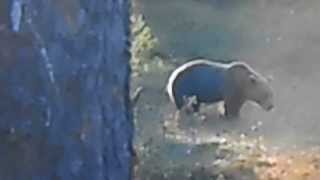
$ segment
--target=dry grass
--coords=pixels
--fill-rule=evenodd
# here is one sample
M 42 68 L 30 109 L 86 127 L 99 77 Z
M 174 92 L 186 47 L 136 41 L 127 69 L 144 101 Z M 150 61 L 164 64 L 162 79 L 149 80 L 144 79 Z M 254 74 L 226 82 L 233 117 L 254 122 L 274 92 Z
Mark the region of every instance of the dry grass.
M 257 172 L 260 180 L 320 180 L 320 151 L 303 151 L 301 152 L 278 153 L 270 156 L 265 160 L 267 160 L 272 162 L 271 166 L 268 167 L 258 168 Z

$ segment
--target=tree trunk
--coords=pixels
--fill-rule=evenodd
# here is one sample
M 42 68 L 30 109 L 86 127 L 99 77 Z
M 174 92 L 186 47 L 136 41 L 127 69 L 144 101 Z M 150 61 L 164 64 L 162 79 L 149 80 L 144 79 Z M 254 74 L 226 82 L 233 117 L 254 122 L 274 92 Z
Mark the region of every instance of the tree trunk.
M 7 0 L 1 0 L 0 5 L 0 122 L 0 180 L 127 180 L 131 178 L 133 124 L 131 110 L 129 102 L 129 78 L 130 72 L 129 61 L 130 55 L 128 46 L 129 30 L 129 0 Z

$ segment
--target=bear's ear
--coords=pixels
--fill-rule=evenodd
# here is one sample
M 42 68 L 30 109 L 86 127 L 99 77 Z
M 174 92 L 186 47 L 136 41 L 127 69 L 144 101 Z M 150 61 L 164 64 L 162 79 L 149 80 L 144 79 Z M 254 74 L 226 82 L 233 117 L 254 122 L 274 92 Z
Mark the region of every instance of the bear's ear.
M 255 84 L 257 83 L 257 78 L 252 74 L 250 75 L 249 76 L 250 83 Z

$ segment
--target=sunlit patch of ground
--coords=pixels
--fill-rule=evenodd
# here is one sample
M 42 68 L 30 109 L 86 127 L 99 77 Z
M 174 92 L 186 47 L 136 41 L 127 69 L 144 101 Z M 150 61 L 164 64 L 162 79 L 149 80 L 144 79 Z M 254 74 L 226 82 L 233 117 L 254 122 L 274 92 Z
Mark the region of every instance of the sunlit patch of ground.
M 176 134 L 171 133 L 166 136 L 167 142 L 171 142 L 169 146 L 158 149 L 158 152 L 154 152 L 144 157 L 147 163 L 142 165 L 143 173 L 144 177 L 140 179 L 147 179 L 151 177 L 158 179 L 166 179 L 170 180 L 177 179 L 198 179 L 205 180 L 209 179 L 222 180 L 320 180 L 320 148 L 312 148 L 307 150 L 299 149 L 292 150 L 275 148 L 264 141 L 263 137 L 257 138 L 250 138 L 243 135 L 235 138 L 225 133 L 219 137 L 215 136 L 203 138 L 190 135 L 190 133 L 177 129 Z M 168 157 L 167 152 L 180 152 L 173 158 Z M 157 168 L 151 168 L 157 163 Z M 142 150 L 139 155 L 143 155 Z
M 271 162 L 269 167 L 259 168 L 257 170 L 260 180 L 320 180 L 320 152 L 312 150 L 311 151 L 289 152 L 284 152 L 270 155 L 265 157 L 265 161 Z
M 235 152 L 239 153 L 238 157 L 222 170 L 222 174 L 226 173 L 229 174 L 234 174 L 239 173 L 236 175 L 240 176 L 245 173 L 245 170 L 251 170 L 255 175 L 255 179 L 260 180 L 320 180 L 320 149 L 316 148 L 305 150 L 300 149 L 298 150 L 272 150 L 265 147 L 261 141 L 251 140 L 247 139 L 245 140 L 237 141 L 235 146 L 233 146 Z M 238 147 L 247 147 L 242 149 Z

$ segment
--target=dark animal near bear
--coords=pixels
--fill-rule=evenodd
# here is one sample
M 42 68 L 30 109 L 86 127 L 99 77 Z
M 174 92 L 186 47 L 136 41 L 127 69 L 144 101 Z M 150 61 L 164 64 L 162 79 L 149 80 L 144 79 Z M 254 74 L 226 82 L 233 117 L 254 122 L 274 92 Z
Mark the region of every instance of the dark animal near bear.
M 167 85 L 167 92 L 171 100 L 179 110 L 186 106 L 190 98 L 194 97 L 196 99 L 190 103 L 194 112 L 197 112 L 201 103 L 209 104 L 224 101 L 224 116 L 229 117 L 238 117 L 242 106 L 247 100 L 255 102 L 267 111 L 271 110 L 273 107 L 273 91 L 270 86 L 268 80 L 254 70 L 246 63 L 238 61 L 229 62 L 227 63 L 215 62 L 202 58 L 198 59 L 194 59 L 182 65 L 173 71 L 169 78 Z

